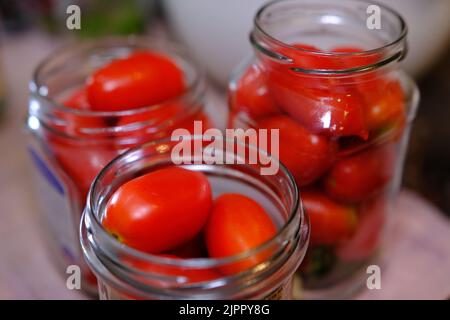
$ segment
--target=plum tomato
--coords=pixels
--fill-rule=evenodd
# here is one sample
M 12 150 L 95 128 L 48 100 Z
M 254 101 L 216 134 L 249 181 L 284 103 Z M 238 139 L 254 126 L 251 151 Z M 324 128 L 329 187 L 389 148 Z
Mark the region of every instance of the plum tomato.
M 327 88 L 321 88 L 312 86 L 307 87 L 306 82 L 299 79 L 291 79 L 280 74 L 277 78 L 272 77 L 269 84 L 272 95 L 282 109 L 301 124 L 313 132 L 333 137 L 350 136 L 358 136 L 364 139 L 368 139 L 368 131 L 366 127 L 363 111 L 363 101 L 359 93 L 354 87 L 346 86 L 337 86 L 331 85 Z
M 205 228 L 205 233 L 206 247 L 211 258 L 218 258 L 235 255 L 257 247 L 275 236 L 277 229 L 273 221 L 264 208 L 252 199 L 246 196 L 238 194 L 223 194 L 215 200 L 211 213 Z M 268 252 L 262 252 L 244 260 L 220 267 L 220 271 L 226 275 L 238 273 L 249 269 L 264 261 Z
M 87 88 L 83 87 L 75 91 L 66 99 L 62 102 L 63 105 L 70 108 L 80 110 L 90 110 L 90 105 L 88 101 L 86 89 Z
M 117 189 L 107 203 L 103 220 L 103 226 L 123 243 L 135 249 L 150 253 L 160 253 L 172 250 L 193 238 L 200 232 L 207 220 L 212 204 L 211 188 L 207 178 L 203 173 L 189 170 L 179 167 L 167 167 L 146 174 L 126 182 Z
M 305 191 L 300 193 L 304 209 L 309 216 L 311 227 L 311 234 L 310 239 L 311 245 L 334 245 L 350 238 L 354 232 L 357 222 L 356 210 L 351 206 L 340 204 L 332 200 L 322 193 L 318 191 Z
M 336 78 L 317 75 L 311 75 L 295 73 L 290 69 L 294 66 L 309 69 L 324 69 L 333 70 L 342 69 L 342 61 L 333 57 L 323 56 L 311 53 L 292 50 L 286 54 L 293 59 L 293 64 L 278 67 L 274 66 L 267 69 L 267 85 L 274 100 L 281 109 L 290 115 L 301 124 L 313 132 L 335 137 L 346 136 L 358 136 L 364 139 L 368 139 L 368 131 L 365 125 L 363 110 L 363 102 L 357 89 L 353 86 L 343 84 Z M 308 45 L 297 44 L 298 47 L 318 51 L 318 49 Z
M 125 58 L 115 60 L 104 66 L 93 73 L 87 80 L 87 97 L 92 109 L 96 111 L 114 111 L 125 110 L 158 104 L 169 99 L 175 98 L 184 92 L 186 86 L 183 72 L 172 59 L 159 53 L 147 51 L 143 51 L 134 53 Z
M 293 43 L 290 48 L 287 47 L 279 48 L 279 52 L 284 56 L 292 60 L 289 64 L 278 64 L 277 67 L 280 68 L 290 68 L 288 69 L 296 68 L 307 69 L 305 70 L 320 69 L 335 70 L 340 68 L 339 60 L 332 57 L 323 55 L 324 51 L 312 45 L 301 43 Z M 319 78 L 314 79 L 319 81 Z M 321 80 L 325 80 L 323 77 Z
M 355 84 L 361 95 L 364 101 L 364 115 L 367 129 L 371 131 L 378 131 L 377 134 L 393 128 L 391 127 L 402 128 L 406 120 L 403 89 L 397 80 L 391 79 L 381 73 L 374 72 L 370 72 L 361 75 L 355 76 Z M 359 56 L 359 55 L 342 58 L 343 67 L 352 68 L 374 64 L 380 59 L 380 55 L 376 53 Z M 363 49 L 356 47 L 340 47 L 332 49 L 332 52 L 355 53 L 362 52 Z
M 179 102 L 169 102 L 160 105 L 158 108 L 152 108 L 148 110 L 133 114 L 127 115 L 123 115 L 117 118 L 117 126 L 122 128 L 123 131 L 115 133 L 116 140 L 123 136 L 131 145 L 141 144 L 148 141 L 170 136 L 175 129 L 181 128 L 185 129 L 194 134 L 194 121 L 201 121 L 203 130 L 208 129 L 211 125 L 209 118 L 201 111 L 188 115 L 190 106 L 188 107 Z
M 364 205 L 359 209 L 358 220 L 358 224 L 355 232 L 351 238 L 347 242 L 340 244 L 336 251 L 337 256 L 343 261 L 360 261 L 370 257 L 375 251 L 380 241 L 385 221 L 387 207 L 385 199 L 381 197 Z
M 279 113 L 280 112 L 268 91 L 264 74 L 257 65 L 251 65 L 245 72 L 243 76 L 239 79 L 234 87 L 230 87 L 229 92 L 229 101 L 232 111 L 245 113 L 253 119 L 257 119 Z
M 390 143 L 382 146 L 373 147 L 355 155 L 343 158 L 336 162 L 325 178 L 324 185 L 327 194 L 336 200 L 351 203 L 359 202 L 370 198 L 382 190 L 392 177 L 393 175 L 395 163 L 395 151 L 394 144 Z
M 51 151 L 57 161 L 74 183 L 78 190 L 83 201 L 84 201 L 91 184 L 95 177 L 103 168 L 107 164 L 114 158 L 119 155 L 119 151 L 113 149 L 112 145 L 95 143 L 85 143 L 85 141 L 69 141 L 64 137 L 49 134 L 47 137 Z
M 264 129 L 268 129 L 270 134 L 270 129 L 279 129 L 279 158 L 284 165 L 290 170 L 299 186 L 304 186 L 311 183 L 317 179 L 329 169 L 335 158 L 337 151 L 337 146 L 336 142 L 324 136 L 314 134 L 310 132 L 302 126 L 287 116 L 281 115 L 264 119 L 258 122 L 258 127 Z M 271 145 L 269 150 L 274 149 Z
M 406 120 L 405 100 L 403 90 L 399 82 L 395 80 L 381 79 L 376 79 L 365 84 L 366 88 L 362 93 L 366 103 L 365 110 L 365 117 L 367 126 L 369 130 L 374 131 L 379 134 L 392 129 L 396 129 L 401 132 Z
M 63 120 L 63 122 L 59 122 L 54 125 L 59 130 L 70 136 L 83 137 L 87 137 L 92 130 L 93 129 L 100 129 L 107 126 L 101 117 L 94 115 L 81 114 L 74 112 L 55 110 L 55 113 L 58 118 Z M 61 102 L 61 104 L 71 109 L 86 111 L 90 111 L 90 106 L 87 100 L 86 89 L 82 88 L 75 91 L 67 98 Z
M 376 53 L 366 53 L 359 55 L 354 55 L 342 57 L 339 57 L 339 62 L 342 68 L 348 69 L 367 66 L 375 63 L 379 60 L 380 56 Z M 365 51 L 364 49 L 354 46 L 339 46 L 341 47 L 336 47 L 331 50 L 332 53 L 361 53 Z

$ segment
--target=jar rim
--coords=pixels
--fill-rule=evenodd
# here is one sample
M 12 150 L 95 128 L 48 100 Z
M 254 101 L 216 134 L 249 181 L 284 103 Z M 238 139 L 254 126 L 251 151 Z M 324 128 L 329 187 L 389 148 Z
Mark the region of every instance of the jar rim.
M 89 215 L 90 222 L 94 224 L 95 232 L 99 232 L 102 237 L 106 237 L 115 249 L 121 250 L 133 257 L 146 262 L 172 266 L 191 268 L 216 268 L 228 264 L 237 263 L 254 255 L 263 252 L 275 244 L 281 238 L 292 231 L 292 226 L 296 221 L 297 215 L 299 220 L 298 225 L 298 232 L 303 224 L 307 221 L 306 214 L 301 203 L 298 188 L 292 175 L 281 162 L 278 162 L 280 171 L 287 178 L 293 197 L 292 207 L 286 220 L 273 237 L 256 247 L 235 255 L 219 258 L 201 258 L 179 259 L 167 257 L 163 257 L 156 255 L 143 252 L 121 243 L 108 232 L 103 226 L 97 214 L 94 213 L 96 205 L 93 193 L 100 181 L 113 166 L 122 159 L 132 156 L 140 151 L 150 147 L 174 141 L 169 138 L 165 138 L 156 141 L 152 141 L 128 150 L 113 160 L 105 166 L 97 176 L 92 184 L 88 194 L 86 208 L 85 212 Z M 202 139 L 205 135 L 192 135 L 188 139 Z M 256 150 L 271 158 L 277 160 L 261 149 Z M 245 143 L 246 147 L 253 148 L 257 147 Z M 80 224 L 84 225 L 83 219 Z M 239 140 L 238 143 L 243 144 Z
M 294 60 L 280 53 L 276 53 L 259 44 L 256 33 L 260 34 L 263 38 L 283 48 L 296 52 L 306 53 L 313 56 L 322 57 L 337 57 L 341 58 L 358 57 L 376 54 L 393 48 L 405 40 L 408 32 L 408 27 L 403 17 L 395 10 L 390 7 L 376 1 L 362 0 L 341 0 L 344 2 L 353 3 L 360 5 L 364 4 L 371 5 L 376 5 L 390 14 L 396 19 L 400 27 L 400 33 L 392 40 L 375 49 L 371 49 L 358 52 L 335 52 L 309 49 L 296 47 L 281 40 L 267 32 L 261 23 L 261 19 L 266 12 L 274 6 L 289 2 L 300 4 L 304 4 L 305 0 L 272 0 L 260 8 L 255 15 L 253 22 L 254 28 L 250 35 L 250 42 L 256 49 L 268 55 L 272 58 L 288 63 Z M 293 71 L 301 73 L 325 75 L 334 75 L 354 73 L 365 72 L 377 69 L 394 61 L 403 59 L 406 54 L 406 48 L 391 55 L 386 58 L 375 62 L 368 65 L 342 69 L 314 69 L 292 68 Z
M 32 93 L 36 94 L 38 98 L 43 99 L 48 105 L 52 105 L 56 110 L 77 116 L 100 117 L 112 117 L 129 116 L 154 110 L 168 103 L 185 100 L 198 91 L 203 91 L 203 84 L 202 79 L 204 74 L 204 70 L 188 56 L 186 52 L 178 45 L 168 41 L 163 41 L 147 36 L 133 36 L 124 37 L 116 36 L 104 37 L 100 39 L 92 40 L 73 40 L 50 53 L 38 65 L 33 72 L 31 80 L 29 84 L 29 88 Z M 123 48 L 127 47 L 131 49 L 154 50 L 163 53 L 168 53 L 174 55 L 180 60 L 191 66 L 195 73 L 192 81 L 188 82 L 186 88 L 183 93 L 175 97 L 156 104 L 126 110 L 110 111 L 98 111 L 77 109 L 68 107 L 40 91 L 46 86 L 38 79 L 45 67 L 49 65 L 55 58 L 75 47 L 79 49 L 80 45 L 84 47 L 82 52 L 86 52 L 95 48 Z M 152 45 L 146 45 L 147 42 Z

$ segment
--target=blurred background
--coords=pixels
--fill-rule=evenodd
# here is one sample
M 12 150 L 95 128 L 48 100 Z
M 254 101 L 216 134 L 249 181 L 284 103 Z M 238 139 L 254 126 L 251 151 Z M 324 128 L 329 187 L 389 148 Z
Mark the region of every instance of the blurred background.
M 266 0 L 162 0 L 158 1 L 148 0 L 0 0 L 1 33 L 0 52 L 0 110 L 4 124 L 12 114 L 26 114 L 26 98 L 23 105 L 11 105 L 12 93 L 18 88 L 7 89 L 14 85 L 5 73 L 5 68 L 16 69 L 21 56 L 29 61 L 28 55 L 16 51 L 22 48 L 34 49 L 33 61 L 37 62 L 45 53 L 73 38 L 97 37 L 108 35 L 149 34 L 161 34 L 184 44 L 195 59 L 206 68 L 214 86 L 220 91 L 225 87 L 230 72 L 251 50 L 248 41 L 248 34 L 252 26 L 252 18 L 257 10 Z M 383 0 L 399 11 L 407 21 L 409 29 L 409 54 L 403 65 L 417 80 L 421 93 L 421 103 L 412 134 L 405 168 L 404 185 L 420 193 L 450 215 L 450 127 L 447 123 L 450 118 L 450 1 L 446 0 Z M 69 31 L 66 26 L 67 8 L 70 4 L 78 4 L 82 13 L 82 29 Z M 30 79 L 32 70 L 26 70 L 21 81 Z M 23 95 L 27 94 L 26 87 L 20 88 Z M 11 52 L 12 42 L 18 49 Z M 12 108 L 20 108 L 20 110 L 7 110 Z M 23 41 L 30 45 L 19 44 Z
M 74 298 L 74 293 L 67 290 L 56 272 L 43 272 L 36 276 L 31 267 L 52 268 L 42 251 L 35 249 L 43 245 L 37 226 L 39 224 L 29 180 L 31 171 L 26 152 L 27 138 L 24 124 L 28 101 L 28 84 L 39 61 L 56 48 L 77 38 L 92 38 L 110 35 L 144 34 L 182 43 L 193 57 L 206 69 L 209 78 L 208 85 L 212 93 L 209 102 L 225 119 L 226 115 L 226 85 L 230 72 L 251 50 L 248 37 L 256 10 L 267 0 L 40 0 L 0 0 L 0 209 L 0 253 L 0 270 L 0 298 Z M 446 225 L 444 215 L 450 216 L 450 0 L 377 0 L 384 2 L 398 10 L 406 19 L 409 29 L 409 55 L 403 63 L 406 70 L 415 77 L 420 89 L 421 99 L 418 113 L 413 128 L 404 173 L 404 186 L 415 191 L 414 198 L 424 197 L 431 204 L 411 201 L 403 205 L 403 210 L 422 210 L 434 218 L 434 229 L 438 229 L 438 224 Z M 81 30 L 70 30 L 66 27 L 67 7 L 76 3 L 81 9 Z M 409 235 L 429 235 L 428 225 L 417 222 Z M 411 242 L 431 252 L 431 247 L 415 238 Z M 408 257 L 402 259 L 406 263 L 417 263 Z M 425 266 L 422 273 L 429 272 L 429 266 Z M 411 246 L 408 252 L 414 252 L 416 247 Z M 430 259 L 436 267 L 440 262 Z M 400 268 L 396 274 L 405 274 Z M 441 297 L 449 293 L 445 292 L 436 296 Z

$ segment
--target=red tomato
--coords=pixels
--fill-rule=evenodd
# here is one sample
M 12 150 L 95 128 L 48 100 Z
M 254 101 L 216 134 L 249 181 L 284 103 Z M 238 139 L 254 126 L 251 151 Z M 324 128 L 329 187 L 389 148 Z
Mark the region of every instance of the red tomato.
M 185 83 L 183 71 L 170 58 L 155 52 L 146 52 L 136 52 L 125 58 L 115 60 L 93 73 L 87 80 L 87 90 L 88 100 L 93 110 L 100 111 L 114 111 L 132 109 L 157 104 L 180 95 L 185 91 Z
M 85 198 L 92 182 L 96 176 L 101 170 L 107 164 L 114 158 L 119 155 L 119 151 L 113 149 L 110 145 L 95 143 L 97 142 L 88 143 L 84 140 L 79 141 L 68 141 L 68 138 L 51 135 L 47 137 L 52 152 L 56 160 L 72 180 L 78 189 L 82 198 Z
M 186 107 L 179 103 L 174 102 L 172 103 L 165 103 L 150 109 L 149 110 L 128 115 L 123 115 L 117 118 L 117 127 L 122 127 L 122 131 L 116 133 L 114 138 L 119 139 L 123 138 L 127 140 L 126 146 L 132 146 L 144 143 L 150 141 L 170 136 L 173 125 L 176 123 L 177 116 L 183 116 L 183 113 L 187 112 Z
M 370 257 L 375 251 L 379 243 L 385 222 L 387 208 L 384 199 L 378 199 L 374 202 L 363 206 L 360 211 L 357 228 L 354 234 L 347 242 L 343 243 L 337 248 L 336 253 L 339 258 L 344 261 L 360 261 Z
M 56 129 L 61 131 L 69 135 L 79 137 L 89 136 L 89 132 L 92 132 L 92 129 L 100 129 L 107 126 L 101 117 L 93 115 L 78 114 L 74 112 L 55 110 L 56 116 L 65 122 L 55 124 Z M 62 102 L 63 105 L 72 109 L 88 111 L 90 110 L 90 106 L 87 100 L 86 91 L 84 87 L 75 92 Z
M 337 200 L 347 202 L 359 202 L 369 198 L 380 192 L 393 176 L 395 155 L 394 145 L 390 144 L 385 146 L 375 147 L 355 155 L 339 160 L 330 171 L 325 179 L 325 189 L 328 195 Z
M 369 82 L 365 85 L 370 87 L 362 93 L 366 102 L 365 113 L 365 117 L 368 129 L 371 130 L 383 131 L 391 129 L 394 127 L 401 131 L 406 121 L 405 100 L 403 90 L 399 81 L 378 79 L 369 84 Z
M 282 110 L 286 112 L 308 129 L 316 133 L 321 133 L 331 136 L 358 136 L 364 139 L 368 138 L 368 131 L 365 126 L 364 117 L 362 109 L 363 103 L 358 91 L 352 86 L 342 85 L 337 77 L 333 78 L 319 75 L 308 75 L 292 71 L 293 66 L 305 69 L 320 69 L 335 70 L 342 69 L 342 62 L 338 59 L 331 56 L 324 56 L 308 52 L 291 50 L 287 52 L 282 52 L 294 60 L 292 64 L 280 65 L 269 64 L 267 85 L 273 98 Z M 297 44 L 296 47 L 318 51 L 318 49 L 307 45 Z
M 327 89 L 306 87 L 306 81 L 299 79 L 292 79 L 282 75 L 278 75 L 274 77 L 271 77 L 269 86 L 274 98 L 282 109 L 290 115 L 297 121 L 313 132 L 323 134 L 334 137 L 349 136 L 358 136 L 364 139 L 368 139 L 368 131 L 365 125 L 365 121 L 363 111 L 363 102 L 358 92 L 354 87 L 346 86 L 329 85 Z
M 141 176 L 127 182 L 118 188 L 112 196 L 107 205 L 103 222 L 104 227 L 111 233 L 116 236 L 125 244 L 139 250 L 151 253 L 159 253 L 174 249 L 192 238 L 200 232 L 206 222 L 212 203 L 211 189 L 207 178 L 203 173 L 192 171 L 178 167 L 168 167 Z
M 322 55 L 326 52 L 314 46 L 306 44 L 299 43 L 295 43 L 290 45 L 296 49 L 288 48 L 279 48 L 279 52 L 286 57 L 293 61 L 288 64 L 280 64 L 278 63 L 277 67 L 285 69 L 288 68 L 290 69 L 295 68 L 299 68 L 307 70 L 318 69 L 322 69 L 335 70 L 340 68 L 339 60 L 331 56 Z M 319 78 L 315 79 L 319 81 Z
M 258 119 L 262 117 L 280 113 L 280 110 L 278 109 L 268 91 L 265 76 L 257 65 L 252 65 L 245 71 L 244 75 L 237 81 L 236 88 L 231 87 L 229 94 L 229 102 L 233 111 L 238 112 L 243 112 L 249 115 L 253 119 Z
M 187 107 L 177 103 L 167 103 L 156 109 L 132 115 L 121 116 L 118 120 L 117 126 L 122 126 L 124 131 L 115 134 L 116 141 L 122 138 L 127 141 L 119 144 L 127 147 L 170 136 L 175 129 L 185 129 L 194 135 L 194 121 L 202 121 L 202 130 L 204 131 L 211 127 L 210 119 L 201 111 L 191 115 L 187 115 Z
M 392 129 L 391 127 L 402 127 L 405 121 L 405 110 L 403 89 L 398 81 L 389 79 L 381 73 L 373 71 L 362 75 L 355 76 L 355 83 L 363 98 L 365 103 L 364 114 L 367 127 L 370 131 L 376 130 L 381 131 Z M 381 59 L 379 54 L 374 53 L 370 54 L 358 55 L 342 58 L 343 65 L 347 68 L 353 68 L 361 66 L 367 66 L 375 63 Z M 332 50 L 334 52 L 345 52 L 354 53 L 363 52 L 363 49 L 355 47 L 339 47 Z
M 65 100 L 64 100 L 62 104 L 67 107 L 74 109 L 83 110 L 90 110 L 90 105 L 88 101 L 87 95 L 86 88 L 82 87 L 84 88 L 79 89 L 74 92 Z
M 339 57 L 339 62 L 342 68 L 348 69 L 353 68 L 359 67 L 368 66 L 377 62 L 380 58 L 379 54 L 373 53 L 363 53 L 365 54 L 346 56 L 348 57 Z M 361 53 L 365 51 L 364 49 L 358 47 L 350 46 L 344 46 L 340 47 L 336 47 L 331 50 L 331 52 L 336 53 Z
M 356 212 L 354 208 L 350 206 L 342 205 L 332 200 L 320 192 L 314 191 L 303 191 L 300 195 L 304 208 L 310 219 L 311 231 L 310 241 L 312 245 L 330 245 L 342 242 L 350 237 L 354 232 L 357 220 Z
M 270 217 L 260 205 L 252 199 L 240 194 L 223 194 L 216 199 L 205 229 L 205 234 L 206 244 L 210 257 L 217 258 L 235 255 L 257 247 L 275 236 L 277 230 L 273 222 Z M 241 272 L 253 267 L 262 262 L 266 259 L 266 253 L 253 256 L 243 261 L 237 262 L 226 266 L 220 267 L 220 271 L 227 275 Z
M 337 150 L 337 144 L 326 137 L 312 133 L 288 117 L 281 115 L 262 120 L 258 122 L 258 127 L 266 129 L 279 129 L 279 158 L 294 176 L 299 186 L 303 186 L 309 184 L 318 178 L 330 167 L 334 160 Z M 269 151 L 274 148 L 271 145 Z M 270 140 L 270 130 L 269 132 L 269 142 Z
M 341 69 L 349 69 L 361 67 L 367 67 L 375 63 L 380 60 L 380 55 L 377 53 L 366 53 L 362 48 L 351 46 L 335 47 L 330 51 L 333 53 L 350 53 L 353 55 L 345 56 L 339 56 L 339 62 Z M 381 74 L 377 71 L 371 70 L 373 71 L 368 71 L 346 74 L 340 81 L 348 87 L 355 88 L 361 94 L 371 90 L 370 85 L 366 85 L 380 78 Z

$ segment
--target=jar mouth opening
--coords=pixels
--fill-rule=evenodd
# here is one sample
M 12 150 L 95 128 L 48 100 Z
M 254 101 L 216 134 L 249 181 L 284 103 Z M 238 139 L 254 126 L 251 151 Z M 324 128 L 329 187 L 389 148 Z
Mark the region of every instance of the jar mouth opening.
M 195 269 L 216 268 L 240 262 L 253 256 L 265 252 L 278 243 L 280 239 L 289 234 L 298 232 L 300 228 L 305 222 L 305 215 L 302 205 L 300 201 L 298 188 L 293 177 L 281 162 L 279 164 L 279 169 L 281 173 L 287 180 L 287 185 L 292 195 L 292 203 L 290 207 L 289 214 L 286 219 L 273 237 L 256 247 L 241 253 L 221 258 L 196 258 L 180 259 L 161 256 L 144 252 L 128 246 L 120 242 L 105 229 L 102 224 L 97 200 L 94 195 L 101 181 L 110 170 L 114 170 L 114 166 L 123 159 L 128 158 L 136 159 L 146 148 L 154 148 L 159 145 L 163 145 L 174 141 L 168 138 L 155 141 L 149 142 L 137 147 L 132 148 L 116 158 L 106 166 L 102 170 L 97 176 L 92 184 L 88 194 L 86 211 L 93 228 L 102 238 L 106 238 L 113 248 L 129 256 L 144 262 L 160 265 L 182 267 Z M 252 148 L 256 149 L 267 157 L 271 157 L 274 161 L 278 161 L 267 153 L 249 144 L 245 144 L 245 148 Z M 192 140 L 205 138 L 203 136 L 191 136 L 184 137 Z M 297 224 L 297 219 L 301 220 L 295 230 L 292 230 L 293 224 Z
M 350 68 L 334 69 L 314 69 L 294 67 L 292 71 L 308 74 L 329 75 L 334 75 L 365 72 L 377 69 L 394 61 L 399 61 L 403 59 L 406 54 L 406 48 L 404 44 L 408 30 L 406 23 L 402 16 L 396 11 L 385 5 L 375 1 L 359 0 L 343 0 L 333 3 L 327 0 L 306 1 L 304 0 L 272 0 L 260 8 L 257 12 L 254 18 L 254 29 L 250 35 L 250 41 L 255 49 L 273 59 L 285 64 L 293 63 L 293 59 L 285 54 L 268 47 L 262 43 L 270 43 L 279 48 L 295 53 L 307 54 L 312 57 L 316 57 L 342 59 L 356 57 L 374 57 L 378 55 L 379 59 L 370 64 Z M 268 30 L 264 24 L 264 20 L 266 16 L 274 17 L 277 12 L 270 12 L 275 9 L 282 9 L 276 7 L 279 6 L 289 4 L 296 6 L 311 4 L 312 2 L 318 5 L 325 3 L 333 8 L 337 8 L 343 4 L 349 5 L 368 6 L 374 5 L 378 6 L 383 13 L 389 15 L 392 20 L 394 20 L 399 29 L 391 39 L 372 49 L 361 49 L 364 51 L 336 52 L 305 47 L 295 46 L 295 43 L 289 43 L 281 39 Z
M 30 91 L 35 94 L 38 98 L 44 100 L 48 105 L 60 112 L 70 115 L 82 117 L 96 117 L 100 118 L 115 117 L 121 117 L 135 115 L 155 110 L 169 103 L 192 100 L 199 95 L 197 91 L 203 91 L 202 77 L 204 72 L 193 60 L 189 59 L 183 49 L 177 45 L 169 42 L 163 42 L 150 37 L 140 36 L 130 36 L 128 37 L 107 37 L 95 40 L 88 40 L 74 41 L 61 47 L 54 51 L 41 61 L 34 71 L 29 87 Z M 126 110 L 110 111 L 100 111 L 86 110 L 71 108 L 56 100 L 54 96 L 48 95 L 48 89 L 45 83 L 41 79 L 41 75 L 48 66 L 56 59 L 73 48 L 77 48 L 77 54 L 86 54 L 90 52 L 94 52 L 96 49 L 125 50 L 127 54 L 120 56 L 115 56 L 114 58 L 124 57 L 135 50 L 145 51 L 146 50 L 155 50 L 161 53 L 166 53 L 172 55 L 176 60 L 177 65 L 181 68 L 185 74 L 188 67 L 193 70 L 193 74 L 192 79 L 186 79 L 186 88 L 183 93 L 175 97 L 156 104 Z

